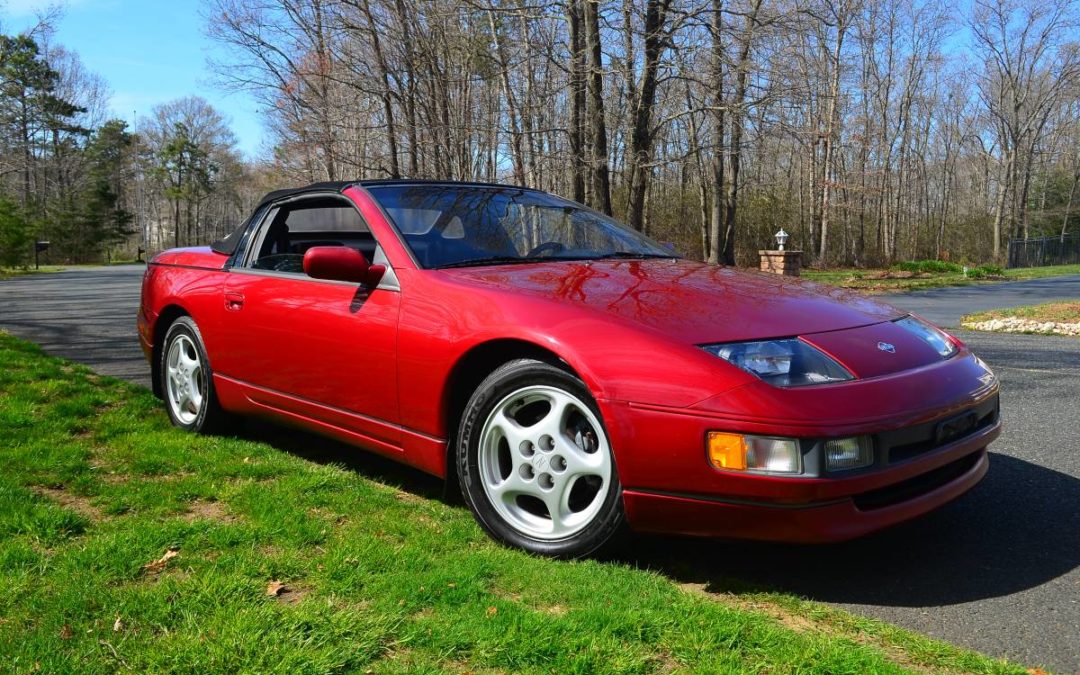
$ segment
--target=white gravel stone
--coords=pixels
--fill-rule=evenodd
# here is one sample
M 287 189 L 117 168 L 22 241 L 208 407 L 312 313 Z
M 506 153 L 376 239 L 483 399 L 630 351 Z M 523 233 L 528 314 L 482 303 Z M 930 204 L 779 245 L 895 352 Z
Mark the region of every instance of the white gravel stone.
M 1043 322 L 1015 317 L 1007 317 L 1003 318 L 972 322 L 966 321 L 962 323 L 962 328 L 995 332 L 1020 333 L 1034 333 L 1073 336 L 1080 336 L 1080 323 L 1052 322 Z

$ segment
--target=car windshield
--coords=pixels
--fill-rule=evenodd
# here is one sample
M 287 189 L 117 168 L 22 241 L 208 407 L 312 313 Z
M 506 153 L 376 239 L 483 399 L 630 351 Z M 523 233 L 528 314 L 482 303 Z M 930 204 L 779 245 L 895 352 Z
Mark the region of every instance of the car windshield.
M 675 258 L 676 254 L 610 218 L 578 204 L 545 193 L 517 188 L 458 185 L 404 184 L 372 186 L 368 189 L 398 228 L 418 262 L 425 268 L 438 268 L 521 263 L 556 260 Z

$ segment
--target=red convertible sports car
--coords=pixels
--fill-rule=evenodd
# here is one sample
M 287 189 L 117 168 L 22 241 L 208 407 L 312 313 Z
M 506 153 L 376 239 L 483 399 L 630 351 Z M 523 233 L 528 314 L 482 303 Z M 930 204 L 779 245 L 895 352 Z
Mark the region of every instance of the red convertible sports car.
M 233 415 L 260 415 L 343 440 L 457 482 L 478 523 L 497 540 L 543 555 L 586 556 L 624 529 L 799 542 L 837 541 L 859 536 L 930 511 L 972 488 L 988 470 L 987 446 L 1000 432 L 997 378 L 963 343 L 919 318 L 866 298 L 806 281 L 691 262 L 587 207 L 539 191 L 489 184 L 411 181 L 364 181 L 320 184 L 270 193 L 236 232 L 212 247 L 168 250 L 152 260 L 144 279 L 138 329 L 156 390 L 176 426 L 202 432 L 222 429 Z

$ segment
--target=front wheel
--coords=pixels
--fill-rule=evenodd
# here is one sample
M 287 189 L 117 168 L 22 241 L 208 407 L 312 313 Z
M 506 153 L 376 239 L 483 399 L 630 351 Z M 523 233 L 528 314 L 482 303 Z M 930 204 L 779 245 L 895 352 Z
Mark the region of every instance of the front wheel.
M 202 433 L 212 433 L 222 431 L 227 425 L 227 414 L 220 407 L 217 401 L 208 359 L 198 327 L 190 317 L 182 316 L 174 321 L 167 330 L 161 353 L 159 376 L 168 414 L 173 424 L 186 430 Z
M 539 554 L 564 558 L 586 556 L 610 541 L 621 530 L 624 521 L 620 485 L 608 437 L 595 402 L 582 382 L 564 370 L 540 361 L 521 359 L 503 365 L 481 383 L 467 405 L 458 435 L 457 448 L 458 473 L 463 493 L 478 522 L 498 541 Z

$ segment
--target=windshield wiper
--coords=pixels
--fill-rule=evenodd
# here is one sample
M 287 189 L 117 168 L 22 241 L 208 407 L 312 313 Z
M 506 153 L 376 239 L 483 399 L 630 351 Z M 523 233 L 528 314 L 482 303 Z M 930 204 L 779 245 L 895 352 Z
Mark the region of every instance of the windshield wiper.
M 583 261 L 613 259 L 639 260 L 648 259 L 676 259 L 680 257 L 674 254 L 668 255 L 655 253 L 633 252 L 612 252 L 604 254 L 573 256 L 543 256 L 531 257 L 497 256 L 469 259 L 442 264 L 433 267 L 433 269 L 441 269 L 476 266 L 514 264 L 568 261 Z
M 635 252 L 613 252 L 603 254 L 584 256 L 577 258 L 566 258 L 556 257 L 556 259 L 604 260 L 614 260 L 621 259 L 632 260 L 655 259 L 676 259 L 681 257 L 675 254 L 666 254 Z
M 493 257 L 475 258 L 452 262 L 434 266 L 433 269 L 441 269 L 461 267 L 509 264 L 518 264 L 538 262 L 547 259 L 539 258 L 504 256 L 491 256 Z

